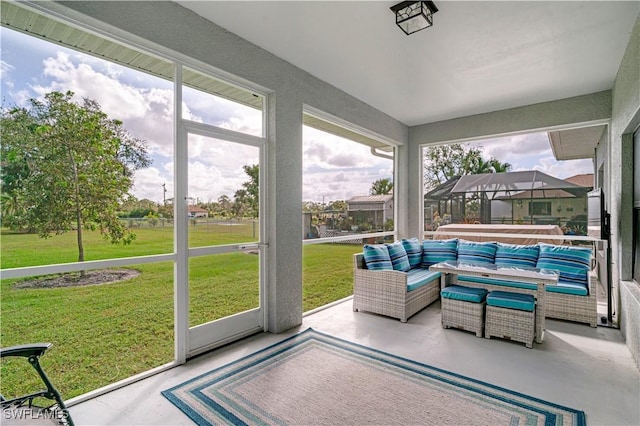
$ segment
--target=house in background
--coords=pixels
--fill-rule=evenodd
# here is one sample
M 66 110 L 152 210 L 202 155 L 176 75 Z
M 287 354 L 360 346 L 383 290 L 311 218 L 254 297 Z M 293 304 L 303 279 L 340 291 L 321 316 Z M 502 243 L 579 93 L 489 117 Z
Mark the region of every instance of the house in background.
M 188 208 L 188 217 L 193 218 L 208 218 L 208 212 L 207 210 L 193 205 L 189 205 Z
M 354 226 L 362 227 L 366 227 L 370 225 L 373 229 L 382 229 L 389 219 L 393 221 L 393 194 L 377 195 L 355 196 L 347 200 L 348 208 L 348 216 L 352 219 Z
M 491 173 L 457 176 L 433 189 L 425 195 L 425 226 L 435 229 L 441 225 L 449 223 L 544 224 L 557 225 L 570 228 L 572 234 L 586 235 L 587 193 L 593 189 L 593 174 L 581 174 L 562 180 L 536 170 L 499 173 Z
M 566 227 L 565 231 L 586 236 L 587 204 L 586 193 L 593 189 L 593 174 L 580 174 L 565 179 L 565 181 L 585 189 L 579 192 L 562 189 L 544 189 L 520 192 L 509 197 L 504 196 L 492 201 L 491 206 L 491 223 L 518 223 L 551 224 Z

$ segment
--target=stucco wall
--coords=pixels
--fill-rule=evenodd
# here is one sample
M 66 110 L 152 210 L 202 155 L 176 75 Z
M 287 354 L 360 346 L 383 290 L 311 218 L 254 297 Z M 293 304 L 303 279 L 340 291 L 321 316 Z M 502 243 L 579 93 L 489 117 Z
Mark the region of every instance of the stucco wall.
M 640 124 L 640 15 L 634 27 L 612 90 L 612 114 L 610 160 L 611 204 L 612 241 L 614 269 L 612 279 L 620 288 L 619 323 L 627 344 L 635 358 L 636 364 L 640 366 L 640 290 L 637 283 L 631 281 L 632 247 L 633 159 L 632 153 L 633 133 Z

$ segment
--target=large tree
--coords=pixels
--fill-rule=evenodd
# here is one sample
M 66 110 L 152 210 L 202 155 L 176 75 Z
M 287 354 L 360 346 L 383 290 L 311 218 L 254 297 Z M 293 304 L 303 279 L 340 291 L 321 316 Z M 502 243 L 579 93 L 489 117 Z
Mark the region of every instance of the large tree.
M 97 102 L 86 98 L 77 103 L 73 100 L 73 92 L 50 92 L 42 100 L 30 99 L 28 108 L 1 109 L 2 163 L 2 185 L 3 201 L 8 197 L 20 204 L 20 224 L 37 232 L 43 238 L 73 230 L 77 232 L 78 261 L 84 261 L 83 229 L 99 229 L 104 237 L 113 243 L 130 243 L 135 237 L 117 217 L 118 206 L 128 197 L 135 170 L 150 165 L 145 142 L 130 135 L 121 121 L 109 118 L 101 109 Z
M 237 218 L 241 218 L 245 216 L 249 207 L 248 197 L 246 189 L 238 189 L 234 195 L 234 200 L 232 209 L 233 213 Z
M 428 191 L 456 176 L 461 176 L 471 174 L 497 173 L 508 172 L 511 168 L 511 164 L 501 162 L 497 159 L 493 157 L 488 160 L 484 160 L 482 156 L 480 147 L 473 148 L 463 144 L 451 144 L 447 145 L 436 146 L 427 148 L 424 153 L 424 179 L 425 189 Z
M 337 200 L 329 202 L 328 208 L 329 210 L 340 211 L 345 211 L 348 209 L 348 205 L 346 201 L 344 200 Z
M 482 158 L 480 149 L 476 148 L 472 148 L 461 144 L 450 144 L 430 147 L 424 150 L 423 163 L 424 161 L 424 183 L 426 191 L 430 190 L 454 177 L 472 173 L 471 170 L 476 167 Z
M 391 193 L 393 189 L 393 182 L 388 178 L 382 178 L 373 182 L 370 191 L 370 195 L 386 195 Z
M 244 191 L 243 197 L 240 197 L 246 206 L 248 214 L 255 218 L 258 217 L 259 211 L 259 164 L 255 164 L 250 166 L 248 165 L 243 166 L 245 173 L 249 176 L 250 180 L 242 184 Z M 238 194 L 236 193 L 235 197 L 238 198 Z

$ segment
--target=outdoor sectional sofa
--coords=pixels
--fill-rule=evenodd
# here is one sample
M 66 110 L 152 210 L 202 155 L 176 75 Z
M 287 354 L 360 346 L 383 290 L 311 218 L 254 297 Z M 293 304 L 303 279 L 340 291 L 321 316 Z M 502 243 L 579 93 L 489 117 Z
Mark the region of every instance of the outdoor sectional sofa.
M 416 239 L 393 243 L 390 250 L 394 257 L 395 265 L 390 261 L 389 248 L 386 244 L 372 245 L 364 245 L 364 253 L 354 254 L 354 288 L 353 307 L 354 311 L 367 311 L 399 319 L 404 323 L 410 317 L 438 299 L 440 294 L 440 274 L 421 267 L 422 259 L 422 248 L 420 242 Z M 398 252 L 402 253 L 401 246 L 404 250 L 406 259 L 402 256 L 395 256 Z M 365 254 L 368 260 L 365 264 Z
M 431 265 L 444 261 L 462 261 L 472 263 L 490 263 L 502 266 L 522 266 L 557 270 L 559 274 L 558 285 L 546 286 L 545 303 L 546 317 L 584 323 L 596 328 L 597 320 L 597 300 L 596 291 L 597 279 L 592 269 L 592 249 L 587 247 L 564 246 L 541 243 L 533 245 L 516 245 L 493 242 L 473 242 L 460 239 L 440 240 L 425 240 L 421 243 L 413 238 L 390 244 L 364 245 L 363 253 L 354 254 L 354 288 L 353 309 L 371 312 L 397 318 L 403 322 L 438 298 L 440 287 L 440 273 L 428 271 Z M 485 288 L 491 291 L 513 286 L 525 293 L 536 291 L 535 285 L 522 282 L 458 275 L 456 284 Z

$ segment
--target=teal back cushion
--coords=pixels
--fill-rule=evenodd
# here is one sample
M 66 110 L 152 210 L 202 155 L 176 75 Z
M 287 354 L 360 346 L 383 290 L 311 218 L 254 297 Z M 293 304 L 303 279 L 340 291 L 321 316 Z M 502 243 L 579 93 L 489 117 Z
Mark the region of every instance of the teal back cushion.
M 419 266 L 422 260 L 422 246 L 420 242 L 417 238 L 411 238 L 409 239 L 403 239 L 402 244 L 407 254 L 409 263 L 411 268 Z
M 539 252 L 539 245 L 522 245 L 506 244 L 498 242 L 494 263 L 499 266 L 504 266 L 527 267 L 535 268 L 537 263 Z
M 367 269 L 376 270 L 393 270 L 392 265 L 388 250 L 385 244 L 378 244 L 370 245 L 368 244 L 363 246 L 363 255 Z
M 536 268 L 546 269 L 550 269 L 559 271 L 559 281 L 569 283 L 583 284 L 588 287 L 588 271 L 590 270 L 592 253 L 591 248 L 567 246 L 560 246 L 543 243 L 539 243 L 540 251 Z
M 421 267 L 428 267 L 439 262 L 450 261 L 457 261 L 457 247 L 458 239 L 451 239 L 449 240 L 424 240 L 422 246 L 423 250 Z
M 401 241 L 397 241 L 397 242 L 386 244 L 393 269 L 399 271 L 406 272 L 411 269 L 407 254 Z
M 463 240 L 458 240 L 458 261 L 470 263 L 494 263 L 495 256 L 497 248 L 497 242 L 474 242 Z

